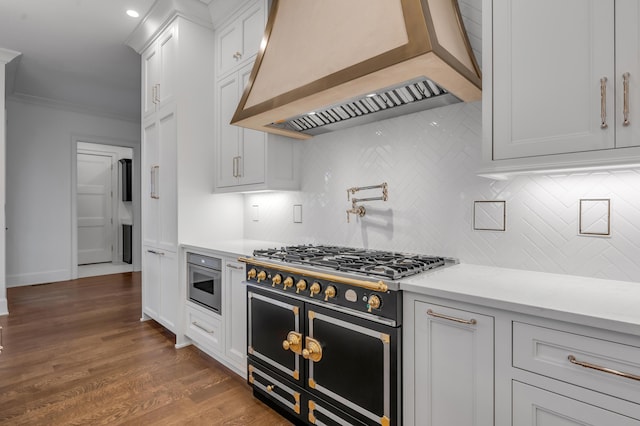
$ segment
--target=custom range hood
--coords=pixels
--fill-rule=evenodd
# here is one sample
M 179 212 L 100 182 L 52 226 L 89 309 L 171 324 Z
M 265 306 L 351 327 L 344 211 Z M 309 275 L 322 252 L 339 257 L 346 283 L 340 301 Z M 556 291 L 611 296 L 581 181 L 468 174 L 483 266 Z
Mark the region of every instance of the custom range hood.
M 346 127 L 462 101 L 473 101 L 481 99 L 481 74 L 470 47 L 456 0 L 273 0 L 269 18 L 262 44 L 246 88 L 231 122 L 239 126 L 301 139 Z

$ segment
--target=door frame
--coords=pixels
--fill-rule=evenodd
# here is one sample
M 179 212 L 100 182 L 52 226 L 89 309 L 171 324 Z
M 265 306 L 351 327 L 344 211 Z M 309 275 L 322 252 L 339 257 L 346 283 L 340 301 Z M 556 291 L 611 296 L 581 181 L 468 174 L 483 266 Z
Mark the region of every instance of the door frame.
M 72 134 L 71 153 L 71 183 L 70 187 L 71 213 L 70 217 L 71 227 L 71 263 L 70 267 L 71 275 L 71 279 L 78 279 L 78 272 L 77 209 L 77 159 L 78 143 L 86 143 L 118 147 L 131 148 L 133 152 L 132 159 L 132 200 L 133 220 L 132 257 L 133 262 L 132 266 L 134 271 L 141 271 L 141 225 L 140 174 L 140 169 L 141 149 L 139 141 L 135 141 L 123 139 L 112 139 L 94 135 Z

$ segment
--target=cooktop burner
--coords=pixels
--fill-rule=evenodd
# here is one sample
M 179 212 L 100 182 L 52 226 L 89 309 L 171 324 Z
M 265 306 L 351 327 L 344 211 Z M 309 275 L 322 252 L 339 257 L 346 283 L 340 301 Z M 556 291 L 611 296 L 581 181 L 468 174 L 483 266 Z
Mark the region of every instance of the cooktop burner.
M 339 271 L 362 274 L 394 280 L 445 265 L 445 258 L 412 254 L 353 248 L 337 246 L 313 245 L 299 245 L 279 248 L 253 251 L 254 256 L 303 265 L 320 266 Z

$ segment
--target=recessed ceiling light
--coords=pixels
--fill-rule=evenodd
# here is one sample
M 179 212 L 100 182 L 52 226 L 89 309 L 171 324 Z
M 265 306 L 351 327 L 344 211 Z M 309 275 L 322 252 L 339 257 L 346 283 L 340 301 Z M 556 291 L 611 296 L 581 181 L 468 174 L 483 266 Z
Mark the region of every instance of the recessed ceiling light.
M 132 9 L 130 9 L 126 11 L 126 13 L 127 15 L 133 18 L 137 18 L 139 17 L 139 13 L 136 11 Z

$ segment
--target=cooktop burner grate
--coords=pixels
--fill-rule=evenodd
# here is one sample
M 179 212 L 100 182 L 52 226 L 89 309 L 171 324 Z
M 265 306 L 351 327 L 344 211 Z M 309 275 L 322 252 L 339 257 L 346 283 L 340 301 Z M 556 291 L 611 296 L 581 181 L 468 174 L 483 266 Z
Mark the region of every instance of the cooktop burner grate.
M 254 256 L 303 265 L 326 267 L 334 270 L 384 278 L 394 280 L 423 272 L 446 264 L 444 258 L 422 255 L 334 246 L 299 245 L 283 247 L 278 249 L 254 250 Z

